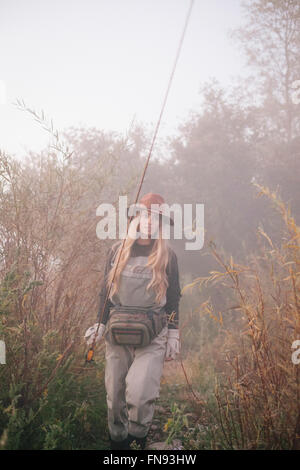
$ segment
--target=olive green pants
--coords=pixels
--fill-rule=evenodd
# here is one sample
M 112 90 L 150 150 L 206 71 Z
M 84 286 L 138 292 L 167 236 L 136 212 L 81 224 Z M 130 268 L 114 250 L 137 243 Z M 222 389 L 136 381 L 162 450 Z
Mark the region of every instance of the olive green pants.
M 113 345 L 105 339 L 106 349 L 105 382 L 108 413 L 108 427 L 111 438 L 116 441 L 120 441 L 126 438 L 128 433 L 139 438 L 145 437 L 148 433 L 154 415 L 155 401 L 159 396 L 160 390 L 160 382 L 163 369 L 166 349 L 168 329 L 167 325 L 154 340 L 148 346 L 141 348 L 136 348 L 132 346 L 121 346 Z

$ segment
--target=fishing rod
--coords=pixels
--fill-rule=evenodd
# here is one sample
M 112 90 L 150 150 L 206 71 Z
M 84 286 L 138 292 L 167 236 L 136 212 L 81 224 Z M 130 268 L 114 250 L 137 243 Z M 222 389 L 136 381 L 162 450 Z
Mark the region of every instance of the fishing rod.
M 140 182 L 134 204 L 137 203 L 148 166 L 152 153 L 162 118 L 164 112 L 171 87 L 173 80 L 174 75 L 177 67 L 178 61 L 187 30 L 195 0 L 191 0 L 190 3 L 189 8 L 187 13 L 183 30 L 179 43 L 172 70 L 169 79 L 163 102 L 155 129 L 148 156 L 145 164 Z M 99 320 L 92 344 L 86 355 L 86 364 L 92 361 L 94 356 L 94 352 L 96 340 L 98 332 L 104 313 L 107 302 L 119 263 L 120 258 L 124 247 L 125 241 L 127 239 L 129 226 L 134 216 L 132 214 L 127 222 L 126 235 L 123 240 L 121 248 L 119 251 L 119 255 L 114 269 L 113 276 L 108 289 L 103 306 L 99 319 Z

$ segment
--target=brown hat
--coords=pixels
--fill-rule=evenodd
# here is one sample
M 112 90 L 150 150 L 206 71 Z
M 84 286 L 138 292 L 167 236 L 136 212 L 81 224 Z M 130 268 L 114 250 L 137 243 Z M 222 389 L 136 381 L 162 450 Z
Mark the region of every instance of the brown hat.
M 160 195 L 155 193 L 151 193 L 151 192 L 146 194 L 141 198 L 137 204 L 134 204 L 130 206 L 130 207 L 134 208 L 132 210 L 136 209 L 140 209 L 141 210 L 147 208 L 148 212 L 158 213 L 159 214 L 163 216 L 161 217 L 167 218 L 172 226 L 174 225 L 174 221 L 172 217 L 164 210 L 163 210 L 160 206 L 158 211 L 156 208 L 151 209 L 151 205 L 154 204 L 160 205 L 165 203 L 164 198 Z M 127 208 L 127 216 L 130 217 L 128 214 L 129 210 L 129 208 Z

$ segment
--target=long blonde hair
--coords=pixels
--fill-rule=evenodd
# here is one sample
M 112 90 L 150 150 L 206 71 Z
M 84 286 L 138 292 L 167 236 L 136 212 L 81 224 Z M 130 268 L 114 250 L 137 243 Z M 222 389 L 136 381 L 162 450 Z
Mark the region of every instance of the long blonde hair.
M 160 216 L 159 221 L 159 237 L 154 242 L 153 247 L 146 266 L 152 267 L 153 274 L 152 278 L 147 287 L 147 291 L 152 287 L 156 293 L 156 302 L 159 303 L 164 296 L 169 285 L 166 272 L 166 268 L 169 260 L 169 245 L 166 239 L 162 239 L 162 222 Z M 136 234 L 139 228 L 140 214 L 132 220 L 129 228 L 128 235 L 124 243 L 124 247 L 122 251 L 119 263 L 116 272 L 110 294 L 112 296 L 118 289 L 120 281 L 120 276 L 130 256 L 132 247 L 136 241 L 136 237 L 131 237 L 131 234 Z M 108 289 L 113 278 L 116 263 L 118 259 L 122 244 L 121 242 L 115 253 L 114 260 L 114 264 L 108 273 L 107 282 Z M 118 241 L 113 247 L 119 243 Z

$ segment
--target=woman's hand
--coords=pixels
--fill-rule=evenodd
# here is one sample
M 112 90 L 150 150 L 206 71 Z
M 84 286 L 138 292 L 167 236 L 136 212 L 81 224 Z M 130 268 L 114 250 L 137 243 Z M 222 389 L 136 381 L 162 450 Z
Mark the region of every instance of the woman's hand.
M 90 345 L 92 344 L 98 327 L 98 323 L 95 323 L 94 325 L 87 330 L 84 336 L 84 337 L 86 340 L 88 345 Z M 100 341 L 101 337 L 102 338 L 106 328 L 106 325 L 105 325 L 101 323 L 99 327 L 96 339 L 96 342 Z
M 175 359 L 176 355 L 180 352 L 179 329 L 168 329 L 168 333 L 167 346 L 165 360 L 168 361 Z

